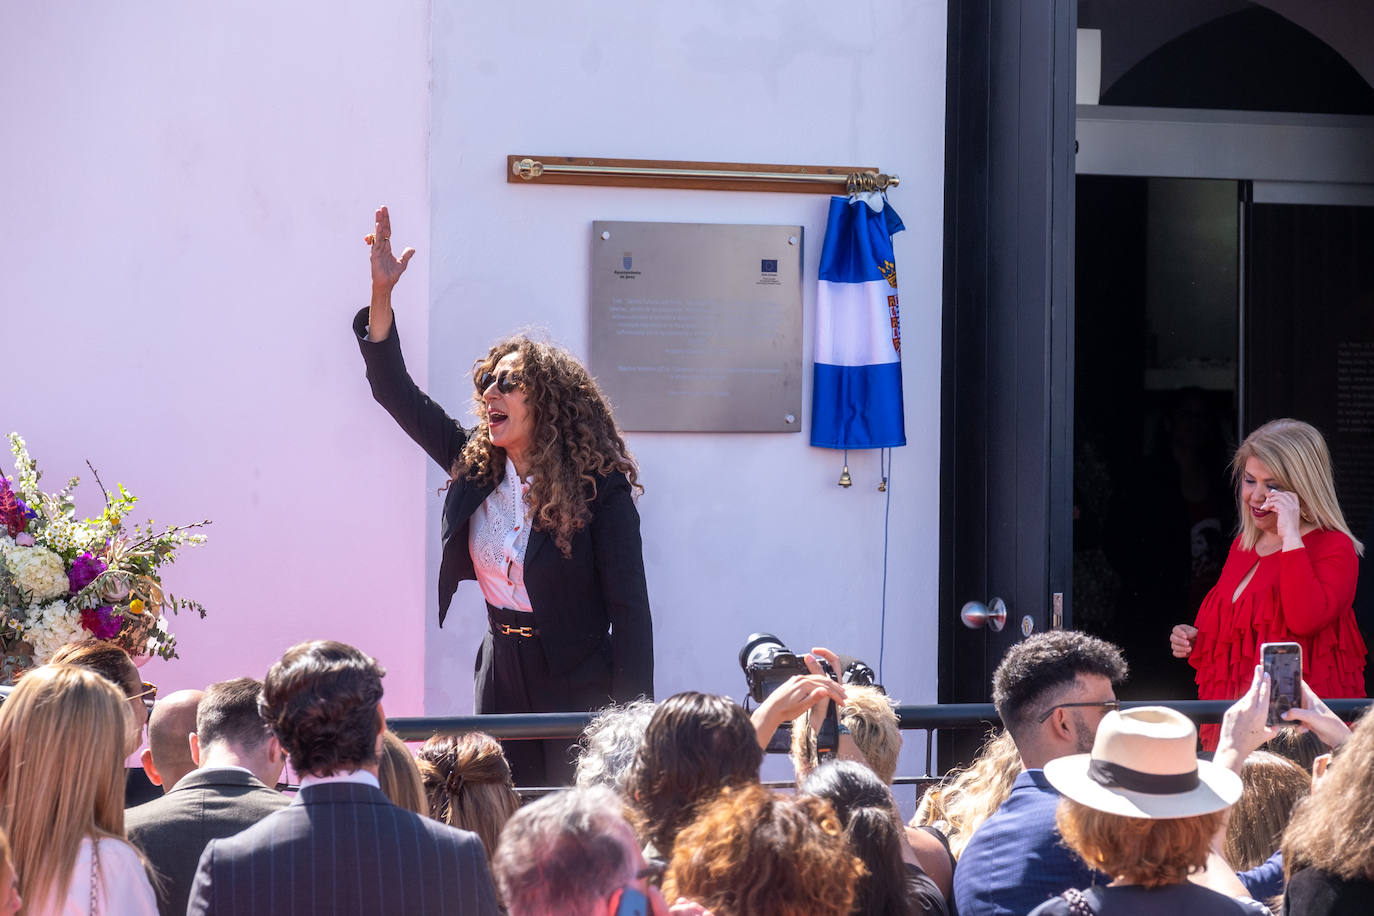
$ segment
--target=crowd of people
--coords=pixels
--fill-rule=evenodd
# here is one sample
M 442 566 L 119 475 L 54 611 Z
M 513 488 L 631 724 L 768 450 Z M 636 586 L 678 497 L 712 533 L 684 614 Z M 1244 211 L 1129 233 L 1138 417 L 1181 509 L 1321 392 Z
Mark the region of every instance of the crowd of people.
M 1245 695 L 1227 711 L 1212 759 L 1199 760 L 1197 728 L 1168 707 L 1121 708 L 1114 691 L 1129 675 L 1116 647 L 1083 633 L 1050 630 L 1012 646 L 995 673 L 992 693 L 1004 727 L 970 766 L 927 791 L 911 823 L 904 825 L 891 792 L 901 735 L 892 702 L 877 689 L 841 684 L 821 667 L 826 649 L 805 657 L 810 674 L 793 676 L 750 713 L 727 697 L 694 692 L 610 707 L 600 712 L 575 746 L 575 784 L 522 803 L 501 743 L 482 733 L 434 736 L 415 752 L 386 728 L 381 666 L 357 648 L 325 640 L 288 649 L 262 680 L 239 678 L 158 699 L 123 650 L 96 639 L 68 646 L 49 664 L 26 672 L 0 708 L 0 912 L 121 914 L 402 913 L 776 916 L 1078 914 L 1329 914 L 1361 911 L 1374 885 L 1374 723 L 1350 729 L 1308 688 L 1281 728 L 1268 725 L 1270 680 L 1257 666 Z M 796 789 L 770 790 L 758 778 L 765 747 L 786 722 L 792 727 Z M 139 744 L 147 724 L 144 769 L 165 794 L 126 810 L 124 760 Z M 834 747 L 816 755 L 816 736 L 833 702 L 838 725 Z M 1292 731 L 1304 731 L 1334 755 L 1303 758 Z M 299 787 L 278 784 L 288 763 Z

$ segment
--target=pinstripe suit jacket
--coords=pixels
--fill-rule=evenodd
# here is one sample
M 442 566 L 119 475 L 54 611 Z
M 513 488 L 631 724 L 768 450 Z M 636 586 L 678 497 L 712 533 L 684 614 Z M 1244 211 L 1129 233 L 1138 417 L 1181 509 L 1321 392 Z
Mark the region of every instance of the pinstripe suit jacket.
M 353 783 L 327 783 L 307 787 L 287 806 L 233 837 L 210 841 L 200 859 L 187 911 L 188 916 L 239 914 L 436 914 L 495 916 L 499 912 L 482 845 L 476 836 L 394 806 L 376 787 Z

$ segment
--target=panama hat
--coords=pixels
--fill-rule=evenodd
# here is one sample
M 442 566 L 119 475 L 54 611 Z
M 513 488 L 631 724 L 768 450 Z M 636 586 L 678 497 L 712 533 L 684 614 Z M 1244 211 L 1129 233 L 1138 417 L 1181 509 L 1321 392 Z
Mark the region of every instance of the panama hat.
M 1167 707 L 1143 707 L 1108 713 L 1099 725 L 1092 752 L 1049 760 L 1044 767 L 1045 778 L 1063 795 L 1092 809 L 1127 817 L 1159 819 L 1191 817 L 1223 810 L 1238 801 L 1243 788 L 1239 776 L 1220 765 L 1196 759 L 1196 729 L 1190 719 Z

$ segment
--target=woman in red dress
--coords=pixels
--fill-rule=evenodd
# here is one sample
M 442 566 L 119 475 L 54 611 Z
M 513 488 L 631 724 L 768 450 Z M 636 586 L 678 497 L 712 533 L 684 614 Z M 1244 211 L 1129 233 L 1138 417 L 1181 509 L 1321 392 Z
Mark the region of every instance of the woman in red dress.
M 1174 656 L 1187 658 L 1196 670 L 1199 699 L 1235 700 L 1247 691 L 1263 642 L 1297 642 L 1302 646 L 1303 678 L 1320 698 L 1363 697 L 1366 648 L 1352 609 L 1362 546 L 1346 523 L 1335 496 L 1328 450 L 1321 434 L 1308 423 L 1279 418 L 1252 432 L 1238 449 L 1231 467 L 1238 481 L 1240 534 L 1233 542 L 1218 582 L 1203 600 L 1194 624 L 1174 626 L 1170 643 Z M 1205 749 L 1215 748 L 1218 726 L 1203 726 L 1201 734 Z

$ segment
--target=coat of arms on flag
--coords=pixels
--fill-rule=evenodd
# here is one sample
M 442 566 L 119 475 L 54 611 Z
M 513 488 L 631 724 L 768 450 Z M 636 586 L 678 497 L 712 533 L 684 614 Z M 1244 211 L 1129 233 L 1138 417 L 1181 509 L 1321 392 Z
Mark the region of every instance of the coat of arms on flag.
M 820 262 L 816 317 L 813 403 L 811 445 L 839 449 L 889 448 L 906 444 L 903 412 L 898 297 L 892 235 L 905 227 L 880 192 L 867 192 L 845 197 L 832 197 Z

